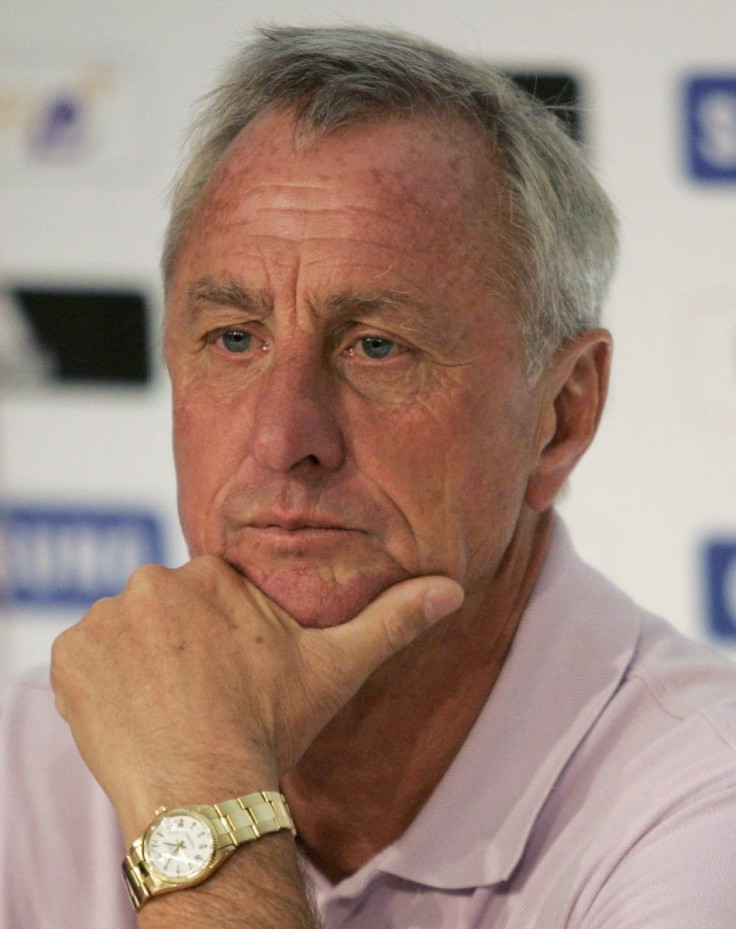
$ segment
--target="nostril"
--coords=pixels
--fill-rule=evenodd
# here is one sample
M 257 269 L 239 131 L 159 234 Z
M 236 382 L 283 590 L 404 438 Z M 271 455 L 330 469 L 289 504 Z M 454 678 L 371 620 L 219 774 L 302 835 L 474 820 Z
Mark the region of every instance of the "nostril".
M 341 466 L 344 458 L 344 440 L 341 426 L 337 418 L 327 405 L 302 397 L 300 404 L 279 405 L 259 404 L 254 417 L 251 447 L 253 457 L 262 465 L 273 471 L 286 472 L 302 466 L 335 470 Z

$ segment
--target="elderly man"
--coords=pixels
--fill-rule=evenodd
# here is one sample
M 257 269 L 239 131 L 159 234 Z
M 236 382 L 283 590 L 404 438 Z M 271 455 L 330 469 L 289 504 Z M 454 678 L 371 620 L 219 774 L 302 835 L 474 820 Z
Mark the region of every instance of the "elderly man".
M 726 662 L 684 641 L 578 561 L 552 508 L 556 496 L 594 435 L 606 397 L 611 341 L 597 319 L 616 249 L 613 212 L 576 149 L 552 117 L 488 68 L 403 37 L 361 31 L 275 29 L 244 51 L 204 112 L 192 154 L 177 186 L 164 263 L 167 298 L 165 352 L 172 383 L 180 514 L 192 561 L 175 571 L 151 566 L 136 572 L 121 597 L 99 603 L 56 644 L 52 672 L 55 696 L 35 677 L 19 684 L 7 707 L 2 888 L 4 927 L 178 927 L 488 929 L 732 929 L 736 922 L 736 673 Z

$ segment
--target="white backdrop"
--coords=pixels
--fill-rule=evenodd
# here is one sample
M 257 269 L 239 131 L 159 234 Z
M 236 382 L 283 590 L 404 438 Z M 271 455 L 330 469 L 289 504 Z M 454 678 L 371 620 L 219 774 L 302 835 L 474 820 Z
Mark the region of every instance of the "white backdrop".
M 698 638 L 711 638 L 719 649 L 736 650 L 736 123 L 736 13 L 733 0 L 591 3 L 587 0 L 394 1 L 206 0 L 0 0 L 0 289 L 21 285 L 135 287 L 150 298 L 155 327 L 161 306 L 156 264 L 165 214 L 164 192 L 174 170 L 192 102 L 210 87 L 226 56 L 255 23 L 328 24 L 358 23 L 401 28 L 468 52 L 479 53 L 512 70 L 572 72 L 582 86 L 585 135 L 597 172 L 618 208 L 622 225 L 621 266 L 606 315 L 616 341 L 614 378 L 608 410 L 597 443 L 575 476 L 563 505 L 582 553 L 643 603 Z M 29 387 L 0 393 L 0 495 L 7 505 L 144 511 L 160 521 L 165 561 L 175 565 L 186 557 L 176 524 L 166 382 L 158 364 L 150 387 Z M 14 603 L 11 598 L 0 613 L 0 678 L 46 659 L 54 634 L 78 617 L 81 607 Z M 71 85 L 88 110 L 81 136 L 56 150 L 28 147 L 29 128 L 43 93 Z M 716 76 L 726 81 L 710 111 L 701 150 L 721 179 L 697 179 L 685 164 L 688 141 L 686 87 L 695 79 Z M 706 553 L 714 540 L 722 545 L 714 582 L 726 635 L 712 636 L 707 594 L 711 580 Z M 43 555 L 52 569 L 67 555 L 52 548 Z M 6 572 L 12 540 L 5 539 Z M 12 310 L 0 301 L 6 321 Z

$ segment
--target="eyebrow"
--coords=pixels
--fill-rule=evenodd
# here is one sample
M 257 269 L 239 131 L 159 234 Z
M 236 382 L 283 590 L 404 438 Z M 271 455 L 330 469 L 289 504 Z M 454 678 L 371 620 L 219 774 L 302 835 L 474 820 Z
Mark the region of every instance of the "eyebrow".
M 409 331 L 422 331 L 429 322 L 436 322 L 438 311 L 437 307 L 414 296 L 395 289 L 378 289 L 365 291 L 343 291 L 315 301 L 314 309 L 320 315 L 326 315 L 336 322 L 347 321 L 353 318 L 366 319 L 389 312 L 392 322 Z
M 346 290 L 323 297 L 315 297 L 309 301 L 310 307 L 318 317 L 326 317 L 336 323 L 345 322 L 353 318 L 367 318 L 389 312 L 394 322 L 408 331 L 418 331 L 425 328 L 423 324 L 437 323 L 438 307 L 405 292 L 391 288 L 358 291 Z M 187 289 L 187 299 L 182 313 L 185 323 L 193 325 L 208 305 L 223 306 L 246 311 L 260 319 L 268 317 L 274 310 L 273 296 L 264 291 L 251 289 L 231 280 L 219 282 L 210 277 L 204 277 L 192 283 Z
M 233 281 L 217 282 L 209 277 L 204 277 L 192 283 L 187 289 L 186 299 L 182 314 L 185 323 L 192 326 L 208 305 L 224 306 L 244 310 L 260 318 L 266 318 L 273 310 L 273 299 L 265 292 L 246 288 Z

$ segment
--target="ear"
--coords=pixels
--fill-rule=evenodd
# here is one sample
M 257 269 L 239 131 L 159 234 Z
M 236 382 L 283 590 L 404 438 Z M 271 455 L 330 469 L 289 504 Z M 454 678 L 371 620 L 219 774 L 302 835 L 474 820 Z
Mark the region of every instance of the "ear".
M 564 346 L 543 378 L 542 401 L 537 439 L 536 463 L 526 487 L 525 502 L 532 511 L 541 512 L 551 506 L 570 473 L 594 438 L 603 410 L 608 388 L 612 343 L 610 333 L 602 329 L 593 329 Z

